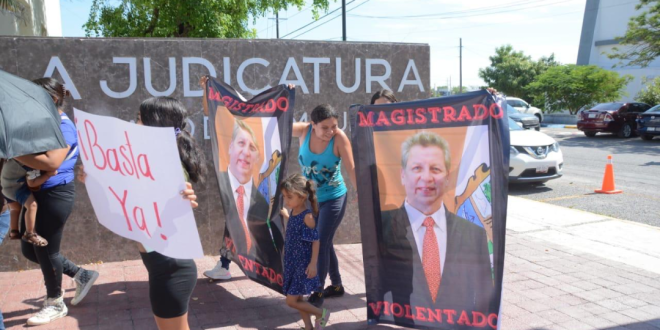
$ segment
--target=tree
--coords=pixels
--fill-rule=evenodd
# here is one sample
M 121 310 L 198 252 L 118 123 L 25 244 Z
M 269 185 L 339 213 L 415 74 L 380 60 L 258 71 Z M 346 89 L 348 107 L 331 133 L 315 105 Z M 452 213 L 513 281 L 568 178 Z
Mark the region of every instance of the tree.
M 445 86 L 434 86 L 433 90 L 432 91 L 432 97 L 440 97 L 445 96 L 449 93 L 447 93 L 448 89 L 448 86 L 444 85 Z
M 0 9 L 10 12 L 13 12 L 18 10 L 19 9 L 19 5 L 17 1 L 18 0 L 0 0 Z
M 465 86 L 462 87 L 462 92 L 461 89 L 459 86 L 453 86 L 451 90 L 451 95 L 455 95 L 460 94 L 467 92 L 467 87 Z
M 270 10 L 281 10 L 293 7 L 301 9 L 306 0 L 199 0 L 195 1 L 183 0 L 121 0 L 121 2 L 106 0 L 93 0 L 88 21 L 84 25 L 87 36 L 119 37 L 182 37 L 205 38 L 251 38 L 256 37 L 256 31 L 247 28 L 249 19 L 264 15 Z M 318 17 L 319 10 L 328 10 L 329 0 L 313 0 L 312 9 L 314 17 Z
M 496 48 L 495 55 L 490 57 L 491 66 L 479 70 L 479 75 L 485 82 L 487 86 L 492 87 L 507 95 L 519 97 L 528 100 L 529 96 L 526 87 L 535 80 L 535 78 L 549 68 L 558 65 L 554 58 L 554 53 L 548 57 L 543 57 L 536 62 L 532 60 L 530 56 L 527 56 L 521 51 L 516 52 L 511 45 L 507 45 Z
M 660 104 L 660 77 L 658 77 L 653 80 L 649 81 L 645 79 L 643 82 L 645 86 L 636 96 L 636 100 L 653 106 L 659 104 Z
M 624 66 L 637 66 L 646 67 L 654 60 L 660 56 L 660 0 L 640 0 L 640 2 L 635 8 L 639 10 L 648 5 L 648 9 L 637 16 L 631 17 L 628 23 L 628 27 L 624 36 L 617 39 L 622 46 L 628 46 L 620 50 L 618 46 L 613 48 L 614 53 L 607 55 L 611 59 L 620 59 L 619 65 L 624 60 L 629 61 Z
M 617 73 L 603 69 L 594 65 L 580 66 L 570 64 L 570 65 L 553 66 L 537 77 L 537 79 L 526 88 L 529 93 L 533 95 L 535 104 L 551 104 L 553 108 L 544 110 L 551 112 L 566 109 L 572 114 L 576 114 L 581 107 L 588 104 L 617 101 L 625 94 L 624 88 L 633 78 L 628 75 L 622 77 Z

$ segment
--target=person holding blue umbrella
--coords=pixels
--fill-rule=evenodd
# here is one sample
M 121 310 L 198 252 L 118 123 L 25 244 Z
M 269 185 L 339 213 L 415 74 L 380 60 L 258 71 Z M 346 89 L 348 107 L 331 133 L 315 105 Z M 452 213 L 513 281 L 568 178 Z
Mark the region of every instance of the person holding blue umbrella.
M 76 292 L 71 304 L 76 305 L 85 297 L 98 277 L 98 272 L 86 270 L 77 266 L 59 253 L 64 226 L 72 210 L 75 198 L 74 167 L 78 157 L 77 134 L 74 124 L 63 111 L 67 91 L 61 83 L 51 78 L 42 78 L 31 82 L 0 70 L 0 158 L 12 159 L 25 166 L 43 171 L 57 171 L 57 173 L 44 182 L 40 190 L 32 193 L 39 206 L 36 216 L 36 230 L 50 243 L 46 246 L 37 246 L 23 241 L 21 247 L 22 253 L 27 259 L 40 265 L 47 291 L 43 307 L 40 311 L 28 319 L 28 325 L 42 325 L 65 316 L 68 311 L 63 299 L 62 274 L 73 277 L 77 285 Z M 25 234 L 25 218 L 22 218 L 21 235 Z

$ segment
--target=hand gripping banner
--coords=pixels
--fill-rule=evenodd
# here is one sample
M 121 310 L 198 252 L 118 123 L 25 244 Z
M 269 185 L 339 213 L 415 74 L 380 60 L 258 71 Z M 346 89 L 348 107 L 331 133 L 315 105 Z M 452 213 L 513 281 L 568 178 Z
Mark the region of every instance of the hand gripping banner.
M 221 254 L 238 264 L 249 278 L 281 293 L 283 280 L 282 254 L 283 244 L 283 227 L 279 212 L 281 208 L 278 187 L 280 180 L 286 177 L 287 156 L 291 142 L 295 93 L 284 85 L 274 87 L 246 101 L 240 94 L 227 84 L 211 78 L 207 84 L 206 98 L 209 110 L 209 117 L 215 169 L 217 175 L 226 222 Z
M 508 121 L 501 103 L 485 90 L 448 97 L 393 104 L 364 106 L 358 105 L 351 108 L 352 139 L 356 168 L 367 299 L 368 320 L 370 324 L 387 323 L 422 329 L 497 329 L 501 298 L 508 182 L 509 142 Z

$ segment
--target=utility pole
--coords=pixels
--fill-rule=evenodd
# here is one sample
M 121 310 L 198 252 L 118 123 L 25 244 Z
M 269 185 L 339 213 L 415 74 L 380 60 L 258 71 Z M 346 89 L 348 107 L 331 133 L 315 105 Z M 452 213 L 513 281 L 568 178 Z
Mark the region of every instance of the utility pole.
M 287 20 L 287 18 L 284 18 L 280 19 L 279 16 L 279 10 L 278 10 L 276 11 L 275 12 L 275 18 L 267 18 L 270 20 L 275 20 L 276 24 L 276 38 L 278 39 L 280 38 L 279 31 L 279 21 L 282 20 Z
M 459 41 L 459 93 L 462 93 L 462 38 L 460 38 Z
M 342 0 L 342 28 L 343 34 L 342 39 L 343 41 L 347 41 L 346 21 L 346 0 Z

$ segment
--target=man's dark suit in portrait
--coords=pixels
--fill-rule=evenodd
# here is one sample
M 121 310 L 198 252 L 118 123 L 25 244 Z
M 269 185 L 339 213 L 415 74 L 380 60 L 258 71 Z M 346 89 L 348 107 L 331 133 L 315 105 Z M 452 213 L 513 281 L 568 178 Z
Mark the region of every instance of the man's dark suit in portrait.
M 222 204 L 225 209 L 226 218 L 225 237 L 231 236 L 232 246 L 226 246 L 228 251 L 254 260 L 264 266 L 272 269 L 278 274 L 282 274 L 282 266 L 281 255 L 283 244 L 282 235 L 276 225 L 271 226 L 272 236 L 267 224 L 269 208 L 269 204 L 257 189 L 252 177 L 254 166 L 260 166 L 257 143 L 252 130 L 243 121 L 237 120 L 229 149 L 229 164 L 227 172 L 221 172 L 219 178 L 221 193 Z
M 381 232 L 378 238 L 381 269 L 380 298 L 385 302 L 399 304 L 403 309 L 410 308 L 402 316 L 381 314 L 383 318 L 389 318 L 398 324 L 420 327 L 427 326 L 450 329 L 456 328 L 470 329 L 466 324 L 458 325 L 457 321 L 464 310 L 472 323 L 473 319 L 472 311 L 482 313 L 486 318 L 492 311 L 493 285 L 485 230 L 448 211 L 443 203 L 443 197 L 447 189 L 451 162 L 448 143 L 441 137 L 431 132 L 422 132 L 408 138 L 402 145 L 402 161 L 401 180 L 406 192 L 406 199 L 401 207 L 381 214 Z M 439 310 L 457 312 L 454 316 L 443 314 L 441 324 L 435 320 L 429 322 L 429 313 Z

